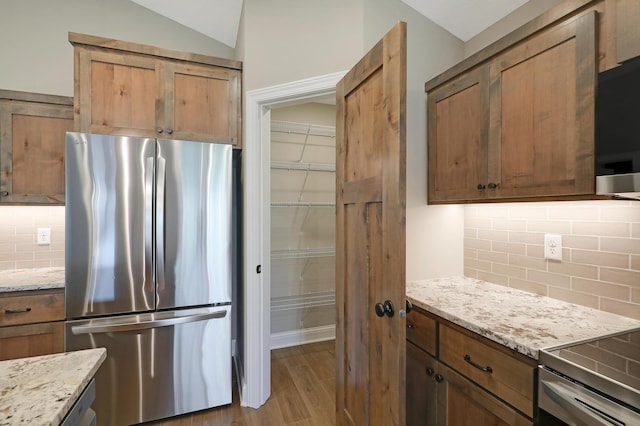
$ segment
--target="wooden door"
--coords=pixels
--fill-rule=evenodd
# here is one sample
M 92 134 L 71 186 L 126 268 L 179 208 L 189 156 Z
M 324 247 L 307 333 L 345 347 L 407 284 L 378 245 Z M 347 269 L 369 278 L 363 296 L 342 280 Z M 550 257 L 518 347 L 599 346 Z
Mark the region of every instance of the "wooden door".
M 93 133 L 132 136 L 156 137 L 156 88 L 157 84 L 156 71 L 156 61 L 150 58 L 134 54 L 102 52 L 83 48 L 76 48 L 75 119 L 75 131 Z
M 489 119 L 489 66 L 482 66 L 428 93 L 428 202 L 484 199 L 487 195 L 487 154 Z
M 44 355 L 63 352 L 64 350 L 64 321 L 5 327 L 0 327 L 0 361 L 12 359 Z
M 418 425 L 423 426 L 437 426 L 437 395 L 438 383 L 435 377 L 437 370 L 437 361 L 430 355 L 412 343 L 407 343 L 406 348 L 406 426 Z
M 338 425 L 405 425 L 405 319 L 400 311 L 405 308 L 405 177 L 406 41 L 406 23 L 399 22 L 337 85 L 336 236 L 336 297 L 337 313 L 336 336 L 336 412 Z M 394 306 L 394 316 L 377 316 L 374 305 L 388 301 Z
M 621 63 L 633 58 L 640 56 L 640 26 L 638 23 L 640 20 L 640 2 L 637 0 L 619 0 L 615 3 L 616 11 L 616 62 Z
M 165 129 L 169 137 L 176 139 L 228 143 L 235 145 L 239 144 L 240 90 L 240 71 L 233 69 L 167 61 L 160 64 L 162 80 L 159 98 L 162 102 L 161 111 L 158 115 L 158 126 Z
M 596 12 L 589 12 L 526 41 L 501 55 L 492 63 L 490 105 L 491 117 L 489 133 L 489 179 L 491 197 L 500 198 L 594 194 L 595 89 L 597 72 Z

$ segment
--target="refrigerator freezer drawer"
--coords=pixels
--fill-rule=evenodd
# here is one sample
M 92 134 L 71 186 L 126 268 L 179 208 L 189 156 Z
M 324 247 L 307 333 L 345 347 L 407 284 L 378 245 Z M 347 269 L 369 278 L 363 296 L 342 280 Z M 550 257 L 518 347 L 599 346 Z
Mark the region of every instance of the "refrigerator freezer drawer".
M 92 407 L 96 411 L 99 425 L 123 425 L 150 421 L 231 403 L 231 306 L 215 307 L 87 320 L 67 321 L 66 326 L 66 350 L 76 350 L 88 348 L 103 347 L 107 348 L 107 358 L 96 375 L 96 398 Z

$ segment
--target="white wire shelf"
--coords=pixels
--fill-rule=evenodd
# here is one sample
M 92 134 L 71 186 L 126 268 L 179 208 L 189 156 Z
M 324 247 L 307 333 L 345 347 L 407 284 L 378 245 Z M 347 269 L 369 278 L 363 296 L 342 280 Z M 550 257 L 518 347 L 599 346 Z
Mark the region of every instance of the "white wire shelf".
M 298 309 L 335 305 L 335 291 L 330 291 L 328 292 L 323 292 L 308 294 L 277 297 L 271 299 L 271 311 L 274 312 Z
M 302 249 L 280 250 L 272 250 L 271 255 L 272 260 L 296 259 L 300 259 L 322 257 L 326 257 L 335 256 L 335 248 L 331 247 L 327 248 L 314 248 Z
M 286 170 L 314 171 L 323 172 L 335 172 L 336 170 L 335 165 L 329 164 L 308 163 L 292 162 L 271 162 L 271 169 Z

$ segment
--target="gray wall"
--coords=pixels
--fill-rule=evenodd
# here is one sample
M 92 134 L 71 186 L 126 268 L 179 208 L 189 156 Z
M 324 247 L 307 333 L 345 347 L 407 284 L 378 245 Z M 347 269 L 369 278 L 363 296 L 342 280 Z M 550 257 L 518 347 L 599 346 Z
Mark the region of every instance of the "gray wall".
M 140 43 L 170 49 L 204 54 L 232 59 L 236 56 L 234 49 L 146 9 L 128 0 L 2 0 L 0 14 L 0 56 L 3 60 L 0 69 L 0 89 L 73 96 L 73 49 L 68 40 L 68 31 Z
M 530 0 L 519 8 L 465 43 L 465 58 L 478 51 L 538 16 L 550 8 L 562 2 L 564 0 Z

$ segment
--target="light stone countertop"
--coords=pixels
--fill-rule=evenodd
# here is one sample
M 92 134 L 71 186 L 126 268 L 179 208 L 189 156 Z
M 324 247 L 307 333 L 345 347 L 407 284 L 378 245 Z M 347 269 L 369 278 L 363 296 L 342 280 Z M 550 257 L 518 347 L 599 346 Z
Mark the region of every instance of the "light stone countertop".
M 106 357 L 106 349 L 100 348 L 4 361 L 0 361 L 0 426 L 28 425 L 32 426 L 51 425 L 59 425 L 90 381 Z
M 406 282 L 406 296 L 414 305 L 532 358 L 538 359 L 538 350 L 568 343 L 640 328 L 640 321 L 534 294 L 466 277 L 455 277 Z
M 64 288 L 65 284 L 65 267 L 52 267 L 50 268 L 18 269 L 8 270 L 0 270 L 0 293 L 21 291 L 40 290 L 60 288 Z

